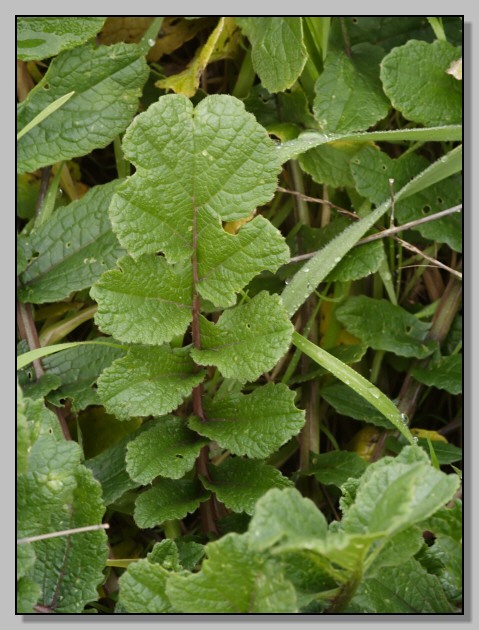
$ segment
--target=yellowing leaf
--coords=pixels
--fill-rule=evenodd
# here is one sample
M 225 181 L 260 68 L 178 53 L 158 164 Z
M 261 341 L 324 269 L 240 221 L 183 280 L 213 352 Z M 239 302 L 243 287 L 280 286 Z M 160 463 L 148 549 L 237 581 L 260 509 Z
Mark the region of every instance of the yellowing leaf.
M 199 82 L 202 74 L 207 66 L 216 44 L 224 26 L 224 22 L 225 18 L 220 18 L 217 26 L 209 37 L 206 43 L 196 54 L 193 60 L 186 70 L 180 73 L 161 80 L 156 82 L 155 85 L 163 89 L 170 89 L 178 94 L 182 94 L 188 97 L 193 97 L 199 86 Z
M 436 431 L 423 429 L 419 428 L 412 428 L 411 431 L 412 435 L 421 438 L 428 438 L 433 441 L 438 441 L 442 442 L 447 443 L 447 439 L 442 435 Z

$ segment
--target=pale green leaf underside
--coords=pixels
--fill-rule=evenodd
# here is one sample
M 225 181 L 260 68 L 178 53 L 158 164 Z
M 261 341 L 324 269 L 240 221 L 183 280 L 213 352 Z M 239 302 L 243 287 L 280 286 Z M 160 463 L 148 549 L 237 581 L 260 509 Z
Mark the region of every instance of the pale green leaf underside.
M 426 125 L 446 125 L 462 123 L 462 84 L 446 72 L 452 63 L 461 57 L 461 51 L 445 41 L 436 40 L 432 44 L 422 41 L 412 40 L 404 45 L 393 49 L 381 62 L 381 78 L 385 92 L 391 100 L 394 107 L 408 119 Z
M 133 346 L 126 356 L 117 360 L 103 372 L 98 381 L 98 394 L 108 413 L 111 413 L 121 420 L 127 419 L 132 416 L 165 415 L 180 405 L 184 398 L 190 394 L 191 390 L 203 380 L 205 374 L 201 371 L 195 371 L 195 366 L 185 350 L 181 349 L 172 349 L 167 346 L 154 347 Z
M 315 85 L 315 96 L 313 108 L 315 117 L 319 124 L 321 130 L 327 133 L 346 133 L 365 130 L 387 115 L 389 108 L 389 102 L 383 92 L 379 76 L 379 65 L 384 52 L 381 48 L 366 43 L 354 46 L 350 57 L 343 52 L 335 53 L 331 52 L 326 59 L 323 70 Z
M 292 86 L 299 76 L 307 60 L 307 51 L 303 41 L 303 30 L 301 17 L 255 17 L 253 18 L 235 18 L 237 22 L 250 41 L 252 48 L 252 61 L 254 69 L 260 78 L 263 86 L 271 93 L 281 92 Z
M 275 487 L 280 488 L 291 486 L 292 482 L 285 477 L 275 468 L 260 461 L 237 458 L 230 458 L 219 466 L 212 466 L 209 470 L 210 480 L 202 479 L 203 486 L 214 492 L 219 500 L 228 508 L 238 512 L 253 513 L 256 501 L 270 489 Z
M 105 20 L 103 17 L 86 17 L 82 16 L 68 17 L 17 17 L 17 58 L 24 61 L 35 60 L 40 60 L 53 56 L 66 49 L 70 49 L 84 43 L 89 39 L 95 36 L 102 27 Z
M 169 613 L 173 611 L 172 607 L 165 593 L 166 583 L 169 575 L 168 571 L 158 564 L 151 562 L 144 558 L 131 564 L 123 575 L 119 578 L 119 601 L 127 613 L 149 614 L 158 613 Z
M 282 384 L 269 383 L 246 395 L 240 393 L 226 396 L 217 402 L 204 400 L 204 411 L 208 421 L 202 423 L 197 417 L 190 420 L 190 427 L 198 433 L 216 441 L 219 445 L 237 455 L 246 455 L 252 458 L 263 458 L 274 452 L 291 437 L 298 434 L 304 423 L 304 412 L 296 408 L 294 404 L 295 393 Z
M 274 143 L 268 137 L 266 132 L 246 110 L 240 101 L 228 95 L 212 95 L 203 99 L 195 109 L 186 97 L 179 95 L 165 95 L 142 114 L 137 116 L 125 135 L 123 146 L 126 156 L 137 168 L 135 175 L 129 179 L 115 197 L 110 210 L 113 227 L 122 243 L 135 258 L 143 253 L 162 251 L 171 263 L 190 258 L 193 250 L 193 207 L 197 208 L 197 215 L 201 217 L 203 209 L 207 208 L 223 220 L 235 220 L 248 216 L 256 207 L 269 201 L 274 193 L 280 168 Z
M 386 300 L 379 300 L 363 296 L 356 296 L 349 299 L 336 310 L 335 314 L 339 321 L 344 324 L 348 331 L 376 350 L 390 351 L 401 356 L 423 358 L 431 354 L 437 345 L 434 341 L 425 339 L 430 326 L 428 323 L 422 322 L 401 307 L 392 304 Z
M 136 501 L 134 516 L 135 521 L 140 528 L 149 528 L 157 526 L 167 520 L 182 519 L 189 513 L 194 512 L 203 501 L 207 500 L 210 495 L 209 491 L 205 490 L 197 480 L 193 481 L 186 479 L 159 479 L 153 487 L 140 494 Z
M 258 502 L 248 530 L 254 549 L 264 550 L 280 542 L 292 542 L 296 540 L 311 538 L 321 538 L 325 536 L 327 531 L 327 521 L 311 500 L 303 497 L 296 489 L 273 489 L 266 493 Z
M 193 349 L 191 354 L 193 359 L 201 365 L 216 365 L 224 377 L 233 378 L 242 382 L 255 380 L 264 372 L 270 370 L 285 353 L 289 347 L 293 328 L 278 296 L 262 291 L 254 297 L 251 301 L 224 312 L 215 325 L 202 316 L 200 321 L 201 349 Z
M 19 140 L 17 147 L 17 171 L 21 173 L 86 154 L 97 148 L 104 147 L 126 128 L 137 110 L 139 95 L 148 75 L 148 68 L 139 46 L 123 44 L 95 47 L 89 44 L 65 51 L 53 60 L 44 78 L 18 107 L 17 114 L 18 132 L 56 99 L 72 91 L 76 92 L 70 100 Z
M 204 560 L 200 572 L 186 576 L 172 575 L 167 584 L 166 592 L 176 610 L 187 613 L 276 613 L 297 612 L 296 595 L 292 584 L 287 580 L 277 566 L 266 563 L 264 557 L 250 549 L 248 537 L 235 534 L 229 534 L 221 539 L 206 546 L 208 558 Z
M 156 477 L 160 475 L 171 479 L 179 479 L 193 467 L 200 450 L 208 441 L 204 439 L 198 439 L 197 435 L 186 427 L 183 421 L 179 417 L 167 416 L 160 419 L 156 425 L 141 434 L 128 444 L 126 459 L 128 473 L 132 479 L 145 485 L 149 483 Z
M 94 187 L 79 200 L 57 210 L 50 219 L 21 241 L 26 256 L 30 261 L 20 278 L 21 284 L 18 294 L 22 301 L 35 303 L 54 302 L 69 296 L 73 292 L 89 287 L 105 271 L 114 266 L 123 251 L 111 229 L 108 210 L 111 199 L 120 182 L 116 180 L 108 184 Z

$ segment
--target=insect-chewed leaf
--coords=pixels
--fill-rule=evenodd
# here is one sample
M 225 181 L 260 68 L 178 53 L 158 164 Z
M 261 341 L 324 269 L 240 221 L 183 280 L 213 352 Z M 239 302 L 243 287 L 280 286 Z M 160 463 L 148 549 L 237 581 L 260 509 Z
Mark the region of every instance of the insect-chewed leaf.
M 200 217 L 206 207 L 226 222 L 248 216 L 255 207 L 270 200 L 275 190 L 280 169 L 280 163 L 274 143 L 252 115 L 246 112 L 241 101 L 227 95 L 206 96 L 195 109 L 186 97 L 179 95 L 165 95 L 135 119 L 125 135 L 123 146 L 126 155 L 138 170 L 125 184 L 114 198 L 110 211 L 113 227 L 122 243 L 135 258 L 143 253 L 163 251 L 170 263 L 190 258 L 193 250 L 193 219 L 195 206 Z

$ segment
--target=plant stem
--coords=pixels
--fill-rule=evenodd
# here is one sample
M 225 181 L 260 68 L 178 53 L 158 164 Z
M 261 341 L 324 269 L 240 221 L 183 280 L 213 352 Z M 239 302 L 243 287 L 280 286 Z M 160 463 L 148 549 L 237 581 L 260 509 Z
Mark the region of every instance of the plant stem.
M 325 612 L 328 614 L 337 614 L 343 611 L 354 595 L 361 581 L 361 573 L 356 571 L 350 578 L 340 589 L 339 594 L 334 599 L 329 607 Z
M 234 87 L 232 92 L 232 96 L 242 99 L 248 96 L 254 83 L 255 73 L 252 63 L 251 50 L 249 47 L 244 56 L 240 70 Z

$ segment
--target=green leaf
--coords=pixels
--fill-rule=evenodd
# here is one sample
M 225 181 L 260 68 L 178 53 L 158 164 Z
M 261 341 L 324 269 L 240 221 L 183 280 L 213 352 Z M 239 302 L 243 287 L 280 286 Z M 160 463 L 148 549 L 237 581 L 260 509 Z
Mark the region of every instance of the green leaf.
M 366 422 L 384 428 L 391 429 L 391 424 L 382 413 L 381 413 L 368 401 L 350 387 L 342 383 L 334 383 L 321 389 L 321 395 L 338 413 L 347 417 Z
M 218 401 L 204 400 L 204 411 L 208 421 L 202 422 L 197 418 L 191 418 L 189 424 L 192 429 L 216 442 L 222 447 L 237 455 L 246 455 L 252 458 L 263 458 L 268 456 L 300 431 L 304 423 L 304 412 L 296 408 L 294 404 L 295 393 L 282 384 L 270 383 L 256 389 L 250 394 L 245 395 L 240 393 L 228 395 Z
M 434 453 L 440 466 L 462 461 L 463 457 L 462 449 L 452 444 L 439 441 L 433 441 Z M 393 453 L 399 453 L 405 445 L 401 441 L 391 436 L 389 436 L 386 441 L 386 448 Z M 428 442 L 425 438 L 418 438 L 417 445 L 425 451 L 430 457 L 430 450 Z
M 428 564 L 434 564 L 434 569 L 429 571 L 438 577 L 444 593 L 449 601 L 455 603 L 459 606 L 462 606 L 463 577 L 462 563 L 463 555 L 462 544 L 447 537 L 441 537 L 435 540 L 432 546 L 424 550 L 424 556 L 419 558 L 424 567 L 428 568 Z
M 182 565 L 186 570 L 193 571 L 199 562 L 205 555 L 205 547 L 202 545 L 193 541 L 186 541 L 182 539 L 177 539 L 176 544 L 178 549 L 180 561 Z
M 316 147 L 330 143 L 335 143 L 339 141 L 363 143 L 370 142 L 388 142 L 393 143 L 405 141 L 417 142 L 448 141 L 462 141 L 462 125 L 443 125 L 435 127 L 408 129 L 410 128 L 368 132 L 330 134 L 309 130 L 302 133 L 296 138 L 287 141 L 278 146 L 279 159 L 284 162 Z
M 144 255 L 136 261 L 128 256 L 118 261 L 118 268 L 105 273 L 92 288 L 90 294 L 98 302 L 98 310 L 95 316 L 95 321 L 102 331 L 113 335 L 121 341 L 157 345 L 169 341 L 175 336 L 184 333 L 192 317 L 192 268 L 169 265 L 163 257 Z
M 400 356 L 423 358 L 431 354 L 436 347 L 438 343 L 425 339 L 430 326 L 427 322 L 422 322 L 399 306 L 394 305 L 386 300 L 379 300 L 363 296 L 355 296 L 350 298 L 336 309 L 335 313 L 338 320 L 343 323 L 349 332 L 363 341 L 376 350 L 390 351 Z
M 113 194 L 121 181 L 116 181 L 92 188 L 79 200 L 57 210 L 50 219 L 21 241 L 26 256 L 29 261 L 26 268 L 20 277 L 21 286 L 18 293 L 21 300 L 27 302 L 40 303 L 57 301 L 67 297 L 73 292 L 89 287 L 107 269 L 114 266 L 123 251 L 111 229 L 111 225 L 108 215 L 108 208 Z
M 417 560 L 412 558 L 398 566 L 382 568 L 374 577 L 365 579 L 361 584 L 353 601 L 357 601 L 361 606 L 362 611 L 371 614 L 415 614 L 452 613 L 453 609 L 447 600 L 437 577 L 427 573 Z
M 325 61 L 323 71 L 315 84 L 314 115 L 319 124 L 321 130 L 326 133 L 347 133 L 367 129 L 386 116 L 390 105 L 383 92 L 379 76 L 379 66 L 384 53 L 382 48 L 363 43 L 353 47 L 350 56 L 343 52 L 330 51 Z
M 370 465 L 359 481 L 354 502 L 347 510 L 342 519 L 342 526 L 345 532 L 354 533 L 380 532 L 392 534 L 412 525 L 430 516 L 451 499 L 459 484 L 457 476 L 447 475 L 432 467 L 423 451 L 417 447 L 407 446 L 396 459 L 388 457 Z M 419 457 L 414 464 L 409 460 L 410 456 Z
M 165 592 L 167 581 L 169 577 L 169 572 L 159 564 L 153 563 L 146 559 L 141 559 L 131 564 L 119 580 L 119 601 L 121 605 L 127 613 L 138 613 L 143 614 L 162 613 L 160 614 L 175 612 Z
M 193 467 L 200 450 L 209 441 L 202 439 L 198 439 L 197 435 L 186 427 L 183 421 L 179 418 L 171 416 L 166 416 L 158 421 L 153 428 L 148 429 L 128 443 L 126 460 L 128 473 L 133 480 L 145 485 L 149 483 L 156 477 L 160 475 L 171 479 L 179 479 Z
M 242 382 L 256 380 L 262 373 L 270 370 L 286 352 L 290 345 L 293 328 L 278 296 L 262 291 L 250 301 L 224 312 L 215 325 L 202 316 L 200 320 L 201 349 L 193 349 L 190 356 L 201 365 L 216 365 L 224 377 L 237 379 Z
M 357 280 L 377 272 L 384 260 L 384 250 L 383 243 L 378 240 L 356 247 L 345 254 L 345 255 L 334 269 L 330 272 L 326 278 L 326 282 L 347 282 Z
M 199 573 L 182 576 L 175 574 L 170 577 L 166 591 L 175 609 L 184 613 L 278 613 L 297 612 L 296 595 L 292 585 L 275 565 L 266 561 L 262 555 L 255 553 L 249 548 L 247 535 L 230 534 L 217 541 L 206 546 L 207 557 Z
M 312 473 L 319 482 L 328 485 L 335 485 L 339 487 L 350 477 L 356 478 L 361 476 L 367 466 L 366 462 L 360 457 L 356 453 L 344 451 L 331 451 L 331 452 L 318 455 L 313 457 L 312 463 L 308 469 L 308 473 Z
M 403 46 L 393 49 L 381 62 L 381 78 L 384 90 L 394 106 L 407 119 L 427 125 L 459 124 L 462 119 L 462 84 L 446 72 L 452 63 L 461 56 L 460 50 L 447 42 L 437 40 L 432 43 L 411 40 Z
M 68 17 L 17 17 L 17 58 L 24 61 L 35 60 L 40 60 L 57 55 L 61 51 L 79 46 L 95 36 L 102 28 L 105 18 L 101 17 L 86 17 L 82 16 Z
M 279 543 L 290 542 L 311 538 L 321 538 L 325 536 L 327 531 L 327 523 L 325 518 L 310 499 L 305 498 L 295 489 L 271 489 L 257 502 L 254 514 L 248 529 L 252 546 L 259 551 L 265 550 Z
M 124 44 L 95 47 L 88 43 L 62 53 L 52 61 L 44 78 L 18 107 L 17 122 L 19 131 L 54 101 L 65 94 L 75 90 L 75 95 L 64 105 L 19 140 L 17 148 L 17 171 L 21 173 L 90 153 L 94 149 L 104 147 L 126 128 L 136 111 L 141 90 L 148 76 L 148 68 L 139 46 Z
M 250 41 L 252 48 L 252 61 L 254 69 L 260 78 L 264 87 L 271 93 L 281 92 L 292 86 L 298 78 L 302 71 L 307 59 L 307 52 L 303 40 L 303 29 L 301 17 L 267 17 L 241 18 L 237 17 L 236 22 Z
M 17 141 L 21 139 L 28 132 L 39 124 L 63 105 L 76 93 L 72 91 L 60 97 L 54 101 L 43 110 L 36 116 L 17 133 Z M 52 183 L 57 181 L 58 173 Z M 56 194 L 56 188 L 53 194 Z M 45 199 L 45 205 L 46 203 L 46 198 Z M 45 206 L 43 208 L 44 211 Z
M 210 467 L 209 472 L 211 480 L 202 479 L 203 486 L 214 492 L 219 500 L 228 508 L 238 512 L 253 513 L 256 501 L 271 488 L 276 487 L 283 488 L 293 484 L 275 468 L 261 461 L 249 460 L 238 458 L 230 458 L 219 466 Z
M 462 365 L 463 357 L 460 355 L 451 355 L 442 357 L 429 363 L 427 367 L 416 366 L 412 368 L 411 375 L 417 380 L 423 384 L 445 390 L 454 395 L 462 393 L 462 378 L 463 380 Z
M 134 120 L 124 137 L 123 148 L 126 156 L 136 167 L 137 171 L 122 187 L 114 197 L 110 210 L 113 227 L 121 242 L 135 258 L 143 253 L 163 251 L 169 262 L 190 259 L 193 252 L 194 216 L 201 220 L 204 213 L 229 221 L 245 218 L 258 206 L 270 200 L 276 188 L 280 165 L 274 143 L 239 100 L 227 95 L 214 95 L 204 98 L 194 110 L 191 102 L 182 95 L 166 95 Z M 204 248 L 215 249 L 215 244 L 207 243 Z M 202 237 L 198 233 L 197 244 L 200 248 Z M 202 256 L 198 252 L 198 265 Z
M 437 536 L 445 536 L 459 542 L 462 541 L 463 536 L 462 503 L 460 500 L 456 499 L 454 502 L 452 507 L 444 507 L 438 511 L 423 523 L 421 525 L 426 529 L 432 532 Z
M 101 404 L 96 391 L 93 386 L 101 372 L 110 365 L 116 359 L 122 356 L 125 352 L 120 348 L 110 346 L 105 338 L 98 338 L 96 345 L 79 345 L 55 354 L 45 357 L 42 362 L 47 374 L 59 377 L 60 385 L 47 399 L 57 405 L 61 405 L 64 399 L 70 399 L 72 403 L 72 411 L 78 411 L 89 405 Z
M 191 390 L 203 380 L 205 374 L 201 371 L 197 371 L 186 349 L 172 349 L 167 346 L 154 347 L 140 346 L 132 346 L 125 357 L 115 360 L 110 367 L 104 370 L 98 380 L 98 394 L 107 411 L 122 421 L 132 416 L 165 415 L 178 407 Z
M 147 558 L 150 563 L 160 564 L 165 569 L 169 571 L 176 571 L 181 570 L 181 566 L 180 562 L 178 549 L 174 541 L 170 539 L 165 539 L 160 542 L 155 544 L 152 550 L 147 554 Z
M 419 552 L 419 551 L 424 544 L 423 531 L 421 527 L 414 525 L 399 532 L 388 538 L 387 542 L 383 545 L 380 552 L 375 558 L 371 567 L 368 571 L 368 575 L 374 574 L 380 569 L 387 566 L 398 566 Z
M 16 431 L 16 455 L 17 475 L 21 473 L 27 472 L 28 464 L 28 453 L 30 446 L 30 440 L 25 409 L 25 404 L 22 390 L 17 383 L 17 394 L 16 417 L 17 426 Z
M 350 169 L 350 161 L 362 147 L 362 143 L 346 142 L 339 141 L 321 145 L 300 155 L 299 162 L 303 171 L 309 174 L 317 183 L 326 184 L 335 188 L 344 187 L 354 187 L 354 182 Z
M 30 578 L 22 577 L 17 580 L 16 591 L 16 614 L 27 614 L 36 612 L 33 609 L 39 598 L 41 593 L 41 589 L 40 585 Z
M 208 499 L 209 494 L 197 480 L 193 481 L 186 479 L 158 479 L 153 487 L 140 494 L 136 501 L 134 516 L 136 524 L 141 528 L 149 528 L 157 526 L 167 520 L 180 519 L 184 518 L 187 514 L 195 511 L 201 503 Z

